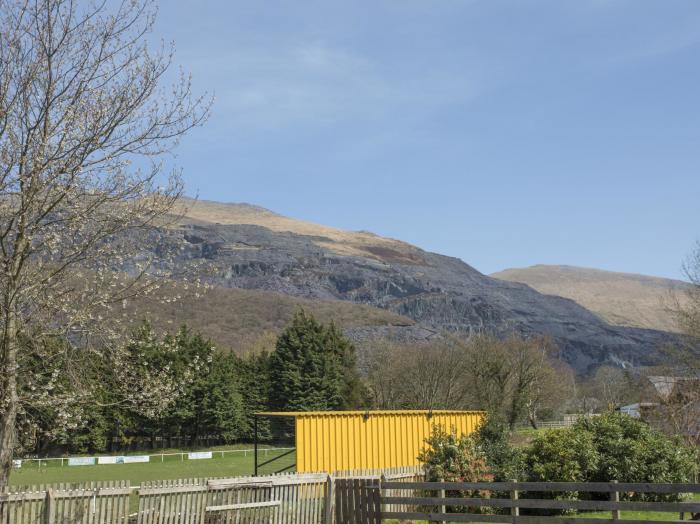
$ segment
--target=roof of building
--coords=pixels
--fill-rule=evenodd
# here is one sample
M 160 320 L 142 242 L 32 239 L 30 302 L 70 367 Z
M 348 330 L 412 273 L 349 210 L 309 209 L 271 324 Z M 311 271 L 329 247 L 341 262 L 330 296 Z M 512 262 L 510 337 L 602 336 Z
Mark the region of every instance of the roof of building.
M 282 411 L 260 412 L 253 414 L 256 416 L 279 417 L 338 416 L 347 416 L 398 415 L 455 415 L 478 414 L 484 413 L 483 411 L 469 410 L 364 410 L 355 410 L 353 411 L 306 411 L 286 412 Z

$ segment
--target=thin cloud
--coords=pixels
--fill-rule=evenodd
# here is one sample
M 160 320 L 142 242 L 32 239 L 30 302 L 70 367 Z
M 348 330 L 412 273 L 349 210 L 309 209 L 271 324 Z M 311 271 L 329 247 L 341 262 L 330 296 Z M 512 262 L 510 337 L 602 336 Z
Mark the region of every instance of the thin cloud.
M 227 118 L 238 126 L 254 126 L 260 128 L 274 128 L 296 125 L 328 125 L 347 120 L 374 119 L 394 112 L 409 104 L 412 110 L 426 110 L 440 105 L 467 101 L 478 94 L 476 79 L 466 77 L 461 72 L 425 71 L 423 75 L 390 73 L 366 56 L 316 42 L 291 46 L 284 49 L 239 49 L 229 57 L 217 76 L 220 84 L 225 83 L 225 89 L 217 88 L 217 110 L 226 112 Z

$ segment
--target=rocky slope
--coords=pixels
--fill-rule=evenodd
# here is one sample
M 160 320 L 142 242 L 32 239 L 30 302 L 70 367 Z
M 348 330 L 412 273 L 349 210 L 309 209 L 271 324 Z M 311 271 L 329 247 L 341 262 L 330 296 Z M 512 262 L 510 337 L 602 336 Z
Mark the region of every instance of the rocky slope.
M 524 283 L 544 294 L 555 295 L 571 299 L 595 313 L 611 324 L 674 331 L 678 329 L 672 312 L 678 301 L 682 303 L 685 299 L 684 290 L 690 285 L 683 281 L 640 275 L 561 265 L 537 265 L 530 267 L 509 269 L 490 275 L 500 279 Z
M 211 269 L 206 278 L 220 287 L 264 290 L 309 299 L 342 300 L 382 308 L 415 321 L 413 326 L 356 327 L 353 335 L 366 338 L 373 335 L 414 338 L 431 336 L 440 331 L 464 331 L 485 330 L 499 333 L 544 334 L 551 336 L 560 344 L 564 358 L 581 373 L 603 362 L 636 365 L 654 364 L 657 358 L 656 347 L 669 336 L 659 331 L 611 326 L 572 300 L 541 294 L 524 284 L 496 279 L 482 274 L 461 260 L 425 251 L 406 243 L 365 232 L 348 232 L 286 218 L 259 207 L 242 204 L 200 202 L 187 202 L 188 212 L 167 233 L 170 241 L 182 244 L 176 264 L 194 260 L 206 261 Z

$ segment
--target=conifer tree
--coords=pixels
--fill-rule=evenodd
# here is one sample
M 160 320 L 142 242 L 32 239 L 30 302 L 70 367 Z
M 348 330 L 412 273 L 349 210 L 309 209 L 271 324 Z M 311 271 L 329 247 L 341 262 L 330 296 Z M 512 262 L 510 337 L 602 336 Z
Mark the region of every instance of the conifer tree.
M 270 393 L 270 355 L 266 350 L 259 353 L 250 354 L 244 358 L 241 379 L 241 392 L 243 396 L 244 412 L 246 423 L 243 437 L 252 440 L 254 423 L 253 418 L 255 413 L 266 411 L 269 405 Z M 269 419 L 261 418 L 258 422 L 258 439 L 262 441 L 270 440 L 272 436 Z
M 354 346 L 332 323 L 326 327 L 307 312 L 300 310 L 295 315 L 291 323 L 279 337 L 275 349 L 270 358 L 271 407 L 278 410 L 291 411 L 333 410 L 356 407 L 361 397 L 361 384 L 355 368 Z

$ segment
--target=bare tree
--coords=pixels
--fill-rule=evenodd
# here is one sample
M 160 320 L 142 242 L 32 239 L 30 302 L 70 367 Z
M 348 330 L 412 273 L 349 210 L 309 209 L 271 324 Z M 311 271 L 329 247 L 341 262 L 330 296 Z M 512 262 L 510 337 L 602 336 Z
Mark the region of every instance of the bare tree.
M 504 417 L 511 428 L 526 417 L 535 428 L 541 412 L 546 408 L 553 410 L 563 407 L 573 393 L 572 375 L 570 369 L 556 359 L 556 346 L 546 337 L 521 338 L 515 335 L 502 339 L 487 335 L 477 335 L 470 340 L 467 346 L 468 354 L 468 379 L 473 397 L 479 406 Z
M 613 411 L 617 408 L 626 403 L 639 402 L 643 400 L 643 394 L 639 382 L 640 378 L 630 373 L 630 371 L 617 367 L 604 365 L 597 368 L 593 376 L 583 384 L 583 389 L 586 395 L 596 399 L 599 409 L 606 411 Z
M 153 288 L 161 274 L 140 249 L 144 241 L 154 242 L 153 228 L 164 223 L 182 190 L 179 171 L 165 172 L 163 158 L 186 131 L 204 122 L 210 102 L 191 96 L 190 79 L 182 74 L 173 86 L 162 85 L 174 54 L 170 45 L 151 51 L 145 39 L 154 24 L 155 8 L 150 0 L 123 0 L 110 9 L 101 1 L 80 7 L 72 0 L 0 0 L 0 440 L 0 488 L 7 484 L 16 438 L 17 417 L 22 405 L 46 397 L 83 357 L 82 350 L 95 352 L 116 351 L 119 345 L 117 321 L 123 302 Z M 57 336 L 66 342 L 62 351 L 42 354 L 43 342 L 31 342 L 32 351 L 52 365 L 48 380 L 34 380 L 24 354 L 28 346 L 23 340 L 44 341 Z
M 548 359 L 540 368 L 526 398 L 526 406 L 528 422 L 536 430 L 544 413 L 554 414 L 563 412 L 570 400 L 575 399 L 575 377 L 572 368 L 563 362 L 555 359 Z
M 673 434 L 683 437 L 687 442 L 696 446 L 700 444 L 700 242 L 684 264 L 684 272 L 691 285 L 682 290 L 683 297 L 676 297 L 674 311 L 681 334 L 675 344 L 666 349 L 669 363 L 662 376 L 653 377 L 658 394 L 659 409 L 649 416 L 663 429 Z
M 697 350 L 700 339 L 700 242 L 698 242 L 693 252 L 684 264 L 684 272 L 691 285 L 684 289 L 685 301 L 677 301 L 675 311 L 678 324 L 685 336 L 690 347 Z
M 441 339 L 400 345 L 386 341 L 375 345 L 371 353 L 365 356 L 366 374 L 375 405 L 381 408 L 390 409 L 404 408 L 413 409 L 463 409 L 468 401 L 468 390 L 466 384 L 466 362 L 464 358 L 464 345 L 457 339 L 446 336 Z

